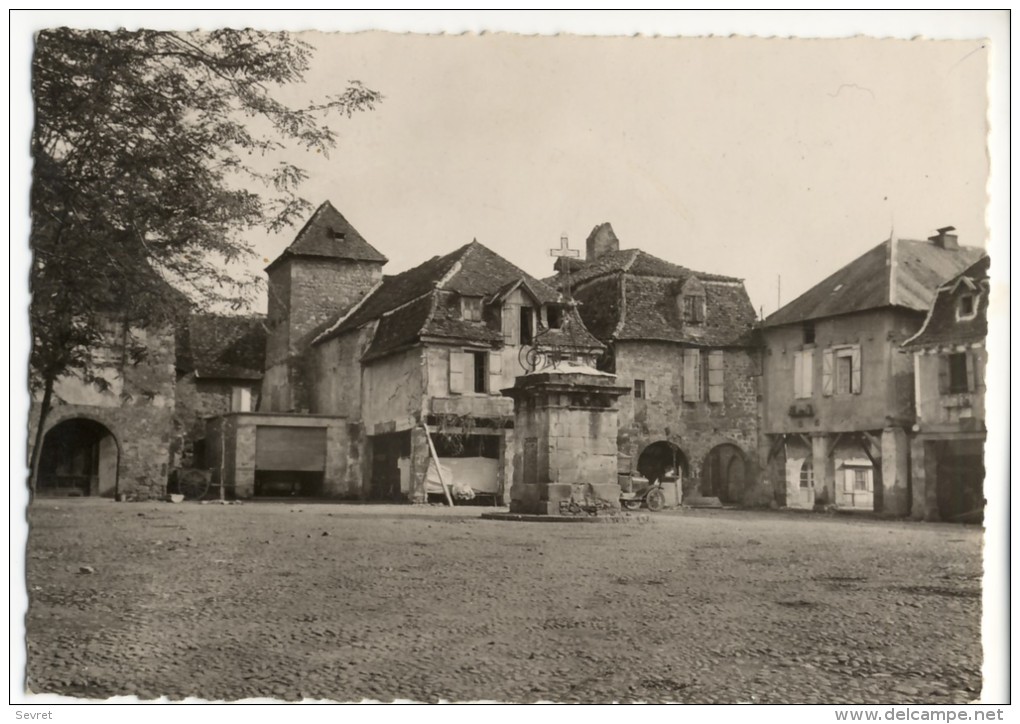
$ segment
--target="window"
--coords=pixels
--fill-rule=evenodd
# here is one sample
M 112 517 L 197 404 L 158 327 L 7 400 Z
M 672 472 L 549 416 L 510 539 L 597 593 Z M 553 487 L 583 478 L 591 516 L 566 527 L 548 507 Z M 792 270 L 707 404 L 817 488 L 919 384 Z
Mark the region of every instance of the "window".
M 813 394 L 813 350 L 803 350 L 794 352 L 794 395 L 796 399 L 800 399 L 811 398 Z
M 230 412 L 249 412 L 252 410 L 251 389 L 247 387 L 233 387 L 231 391 L 231 395 Z
M 503 384 L 502 371 L 502 358 L 500 350 L 483 351 L 469 350 L 471 351 L 451 350 L 449 360 L 449 392 L 453 394 L 497 392 Z
M 805 321 L 803 324 L 803 343 L 806 344 L 815 344 L 815 326 L 813 321 Z
M 968 355 L 965 353 L 956 353 L 948 355 L 949 388 L 947 392 L 954 393 L 968 392 L 970 388 L 969 384 L 968 365 Z
M 838 395 L 857 394 L 861 393 L 861 361 L 860 346 L 850 346 L 826 349 L 823 354 L 823 377 L 822 388 L 824 396 Z
M 697 349 L 683 349 L 683 398 L 685 402 L 696 402 L 701 400 L 703 396 L 702 392 L 703 384 L 702 376 L 701 351 Z
M 723 402 L 724 390 L 724 353 L 721 351 L 710 351 L 707 355 L 708 360 L 707 369 L 707 385 L 709 402 L 714 403 L 719 403 Z
M 531 307 L 527 306 L 520 306 L 520 345 L 528 345 L 532 344 L 534 339 L 533 316 L 533 311 Z
M 645 383 L 644 380 L 636 379 L 634 381 L 634 397 L 637 399 L 645 399 L 646 397 Z
M 481 321 L 482 317 L 482 299 L 479 297 L 461 297 L 461 315 L 463 320 L 470 321 Z
M 976 313 L 976 297 L 972 294 L 964 294 L 959 297 L 957 307 L 957 312 L 956 316 L 957 320 L 961 320 L 970 319 L 974 317 Z
M 487 390 L 486 383 L 487 379 L 486 358 L 488 353 L 484 352 L 472 352 L 474 372 L 474 392 L 479 393 L 485 393 Z
M 850 394 L 851 389 L 852 369 L 852 358 L 845 356 L 838 356 L 836 359 L 836 394 Z
M 563 318 L 562 313 L 562 309 L 558 307 L 550 306 L 547 309 L 547 318 L 549 329 L 557 329 L 561 328 Z
M 700 295 L 686 295 L 683 297 L 684 307 L 684 321 L 693 324 L 699 324 L 703 322 L 705 317 L 705 297 Z
M 799 480 L 799 485 L 802 489 L 815 487 L 814 486 L 813 463 L 811 459 L 805 459 L 801 466 Z
M 856 464 L 844 468 L 841 474 L 843 492 L 847 494 L 862 493 L 873 493 L 874 489 L 872 468 L 861 465 Z

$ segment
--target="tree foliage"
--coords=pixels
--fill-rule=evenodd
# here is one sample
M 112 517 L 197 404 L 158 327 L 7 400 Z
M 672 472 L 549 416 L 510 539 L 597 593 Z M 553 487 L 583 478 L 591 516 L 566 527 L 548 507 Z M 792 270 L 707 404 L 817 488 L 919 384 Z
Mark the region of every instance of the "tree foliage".
M 254 253 L 245 235 L 258 227 L 277 232 L 309 212 L 310 204 L 298 195 L 306 174 L 297 163 L 273 158 L 296 147 L 327 155 L 338 141 L 331 119 L 370 109 L 382 96 L 356 82 L 304 108 L 279 102 L 280 88 L 302 82 L 314 49 L 290 34 L 237 29 L 200 33 L 61 29 L 42 31 L 36 38 L 32 83 L 36 119 L 32 141 L 34 169 L 31 197 L 33 266 L 31 275 L 33 344 L 30 372 L 34 386 L 44 386 L 68 372 L 89 377 L 92 351 L 103 338 L 102 319 L 112 311 L 132 323 L 167 321 L 184 303 L 243 305 L 254 294 L 253 277 L 228 272 L 227 264 L 251 258 Z

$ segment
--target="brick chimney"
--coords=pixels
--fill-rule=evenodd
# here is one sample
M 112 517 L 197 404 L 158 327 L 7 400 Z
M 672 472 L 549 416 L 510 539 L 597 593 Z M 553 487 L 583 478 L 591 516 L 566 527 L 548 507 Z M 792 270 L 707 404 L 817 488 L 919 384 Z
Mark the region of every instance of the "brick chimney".
M 939 247 L 948 250 L 959 250 L 958 236 L 955 232 L 955 227 L 951 226 L 938 228 L 938 234 L 930 237 L 929 240 Z
M 593 229 L 586 241 L 586 261 L 591 262 L 596 260 L 606 254 L 612 252 L 619 251 L 619 240 L 612 228 L 609 222 L 604 222 Z

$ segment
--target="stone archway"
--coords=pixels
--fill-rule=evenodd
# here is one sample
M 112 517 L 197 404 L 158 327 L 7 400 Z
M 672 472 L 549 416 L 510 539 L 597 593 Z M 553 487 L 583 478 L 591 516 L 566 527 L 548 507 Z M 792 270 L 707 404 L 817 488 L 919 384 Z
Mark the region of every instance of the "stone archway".
M 117 493 L 120 457 L 119 444 L 112 432 L 104 425 L 92 419 L 81 417 L 72 417 L 55 424 L 45 433 L 38 463 L 38 474 L 36 478 L 36 494 L 42 496 L 96 496 L 113 497 Z
M 650 444 L 643 449 L 638 458 L 637 471 L 651 482 L 658 480 L 671 472 L 686 480 L 689 476 L 690 470 L 687 457 L 677 445 L 668 441 L 662 440 Z
M 723 503 L 739 502 L 743 494 L 747 473 L 747 460 L 741 449 L 733 443 L 723 443 L 712 448 L 706 456 L 702 467 L 701 484 L 702 496 L 718 498 Z

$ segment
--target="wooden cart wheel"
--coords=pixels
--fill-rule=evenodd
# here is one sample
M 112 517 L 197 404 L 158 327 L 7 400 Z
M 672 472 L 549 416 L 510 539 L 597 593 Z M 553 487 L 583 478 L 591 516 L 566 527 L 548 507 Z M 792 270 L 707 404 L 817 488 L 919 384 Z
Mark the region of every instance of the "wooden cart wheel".
M 209 486 L 209 476 L 206 471 L 195 469 L 183 469 L 177 471 L 176 482 L 176 488 L 178 493 L 184 495 L 185 499 L 194 500 L 201 499 L 207 493 Z
M 661 489 L 654 489 L 648 493 L 645 499 L 649 510 L 655 512 L 661 511 L 665 506 L 665 495 Z

